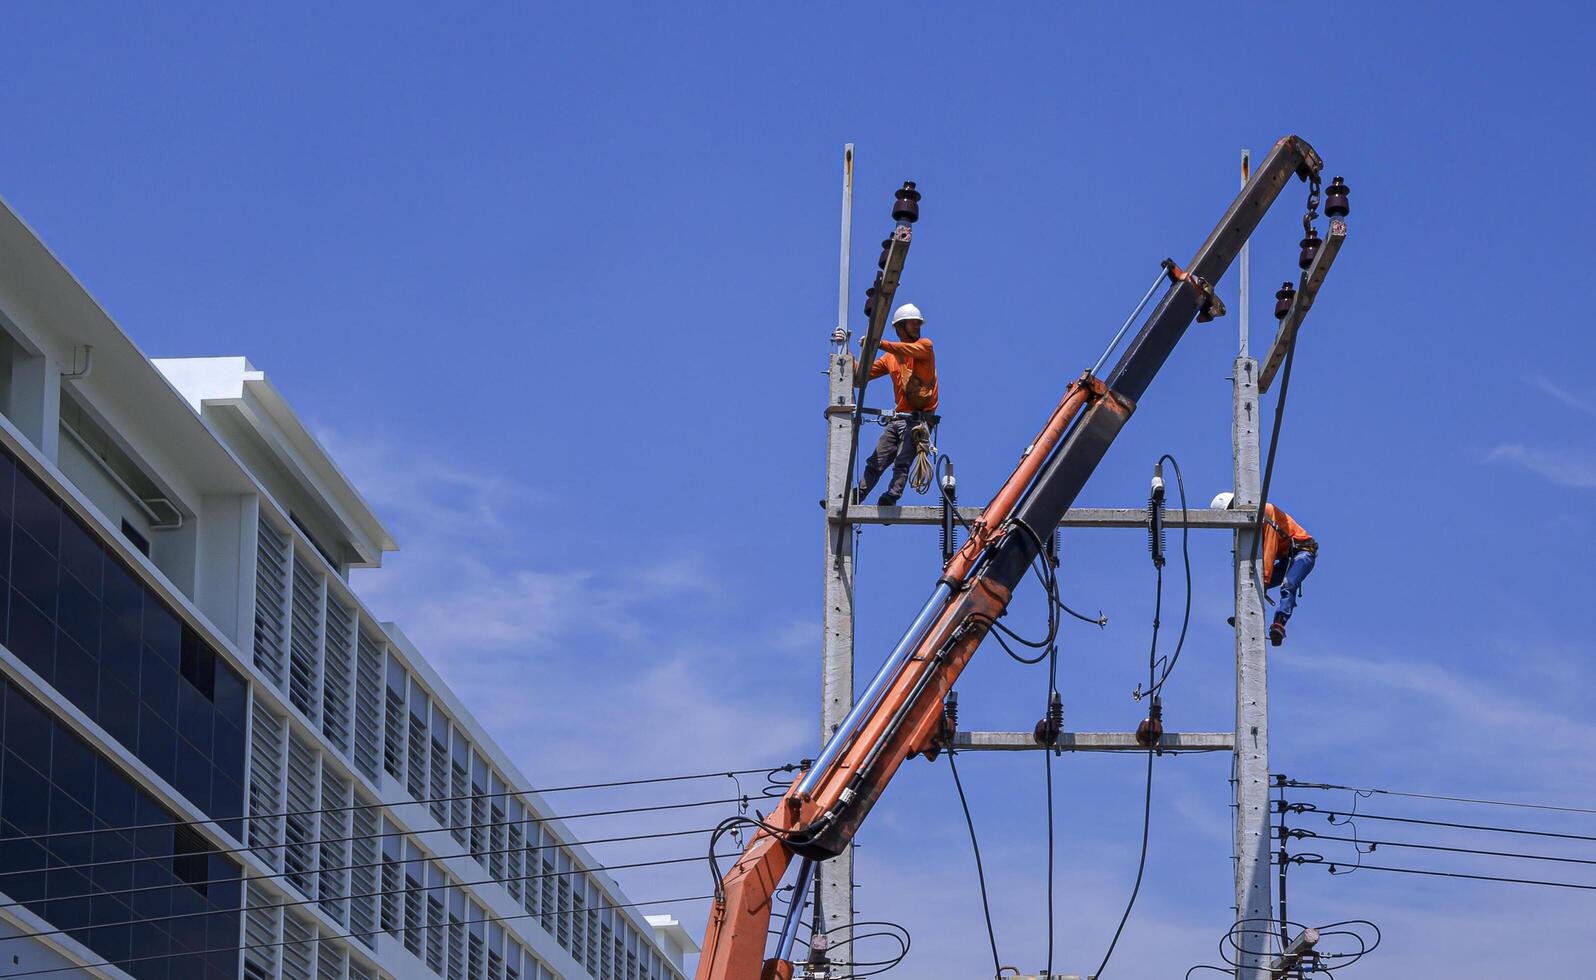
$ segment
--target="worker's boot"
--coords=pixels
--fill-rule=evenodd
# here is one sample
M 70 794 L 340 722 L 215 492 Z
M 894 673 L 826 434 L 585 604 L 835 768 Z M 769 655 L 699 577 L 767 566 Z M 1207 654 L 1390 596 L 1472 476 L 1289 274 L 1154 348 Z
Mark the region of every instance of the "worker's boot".
M 1286 631 L 1285 620 L 1277 614 L 1273 622 L 1270 627 L 1269 635 L 1272 645 L 1276 646 L 1280 646 L 1286 638 Z
M 878 501 L 879 505 L 885 507 L 897 506 L 901 495 L 893 494 L 889 492 L 882 494 Z

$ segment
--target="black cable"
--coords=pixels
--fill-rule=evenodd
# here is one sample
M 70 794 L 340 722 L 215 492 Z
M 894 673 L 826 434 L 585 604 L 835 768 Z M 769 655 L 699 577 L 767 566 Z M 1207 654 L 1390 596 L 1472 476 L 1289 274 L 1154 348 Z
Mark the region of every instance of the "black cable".
M 1579 890 L 1596 891 L 1596 884 L 1588 884 L 1515 878 L 1407 868 L 1397 868 L 1362 864 L 1359 869 L 1425 876 L 1521 884 Z
M 343 894 L 332 897 L 307 898 L 260 905 L 244 904 L 236 908 L 212 909 L 107 922 L 91 922 L 85 925 L 32 932 L 20 932 L 0 938 L 0 943 L 24 939 L 34 939 L 71 933 L 83 929 L 121 927 L 223 914 L 245 913 L 253 908 L 265 911 L 320 905 L 334 905 L 359 899 L 381 899 L 389 895 L 449 888 L 470 888 L 517 881 L 523 882 L 574 875 L 582 872 L 573 870 L 540 873 L 504 879 L 491 878 L 480 880 L 455 882 L 446 880 L 436 885 L 404 886 L 397 889 L 384 888 L 371 892 Z M 609 871 L 680 864 L 701 860 L 697 854 L 687 857 L 596 867 L 582 871 Z M 248 877 L 239 877 L 230 881 L 247 882 Z
M 1000 977 L 1002 970 L 999 957 L 984 875 L 984 869 L 971 813 L 957 770 L 955 759 L 956 752 L 950 747 L 946 754 L 970 835 L 976 866 L 983 911 L 991 949 L 994 969 L 994 979 Z
M 1180 467 L 1172 454 L 1165 453 L 1160 459 L 1159 464 L 1168 459 L 1175 473 L 1182 511 L 1182 552 L 1185 580 L 1185 602 L 1181 628 L 1175 650 L 1156 682 L 1149 687 L 1148 696 L 1158 694 L 1171 675 L 1182 652 L 1189 625 L 1193 591 L 1193 584 L 1189 551 L 1189 511 Z
M 1147 751 L 1147 773 L 1142 840 L 1137 872 L 1131 895 L 1121 919 L 1107 950 L 1094 976 L 1100 978 L 1110 959 L 1136 901 L 1145 871 L 1148 848 L 1150 824 L 1150 813 L 1154 749 L 1150 746 Z
M 1054 795 L 1052 774 L 1053 748 L 1044 746 L 1043 751 L 1045 769 L 1047 837 L 1046 885 L 1047 907 L 1047 962 L 1046 975 L 1051 980 L 1053 972 L 1055 937 L 1054 908 L 1055 829 Z M 1052 720 L 1053 699 L 1057 693 L 1058 649 L 1055 643 L 1050 652 L 1048 690 L 1044 719 L 1050 724 Z
M 324 808 L 240 815 L 236 817 L 183 820 L 130 825 L 100 827 L 88 830 L 63 831 L 0 837 L 0 844 L 23 840 L 35 842 L 53 838 L 113 832 L 127 834 L 145 830 L 198 826 L 204 824 L 217 825 L 236 822 L 247 824 L 252 821 L 270 820 L 363 810 L 377 810 L 384 806 L 394 809 L 401 807 L 474 800 L 551 794 L 564 792 L 727 777 L 764 773 L 769 778 L 779 772 L 792 772 L 800 768 L 799 763 L 774 767 L 712 772 L 666 777 L 645 778 L 555 787 L 544 789 L 472 793 L 404 801 L 392 804 L 371 803 L 342 805 Z M 524 821 L 561 818 L 522 817 Z
M 1258 505 L 1258 519 L 1255 529 L 1249 567 L 1255 568 L 1266 521 L 1268 498 L 1287 394 L 1293 366 L 1296 337 L 1294 332 L 1288 340 L 1284 362 L 1281 373 L 1281 385 L 1275 408 L 1270 444 L 1262 480 Z M 1264 580 L 1266 584 L 1270 570 L 1264 570 Z
M 279 843 L 258 843 L 234 847 L 216 848 L 208 847 L 199 851 L 97 861 L 50 867 L 52 871 L 76 870 L 120 865 L 138 862 L 168 860 L 199 855 L 225 855 L 240 854 L 398 837 L 416 837 L 456 830 L 480 829 L 511 825 L 509 821 L 499 823 L 478 823 L 461 826 L 388 831 L 381 831 L 377 833 Z M 604 810 L 533 819 L 529 818 L 515 822 L 521 824 L 537 824 L 593 817 L 673 810 L 740 803 L 743 797 L 729 799 Z
M 1101 977 L 1118 943 L 1139 894 L 1139 890 L 1145 873 L 1150 834 L 1151 799 L 1153 782 L 1153 765 L 1157 740 L 1153 738 L 1147 748 L 1147 765 L 1142 834 L 1138 865 L 1133 888 L 1125 909 L 1100 965 L 1093 975 L 1096 979 Z M 1149 678 L 1149 691 L 1156 688 L 1155 678 L 1157 659 L 1157 645 L 1161 622 L 1162 566 L 1155 563 L 1155 606 L 1148 660 Z
M 1493 857 L 1499 857 L 1583 865 L 1596 865 L 1596 859 L 1591 859 L 1529 853 L 1500 851 L 1402 841 L 1371 840 L 1318 834 L 1314 831 L 1291 831 L 1293 837 L 1352 843 L 1356 845 L 1369 845 L 1372 850 L 1360 852 L 1364 854 L 1372 853 L 1373 848 L 1384 847 L 1425 850 Z
M 497 849 L 471 854 L 475 859 L 484 857 L 617 842 L 630 842 L 710 833 L 715 828 L 701 828 L 692 830 L 653 833 Z M 291 871 L 276 871 L 266 874 L 247 874 L 247 880 L 254 881 L 287 879 L 383 868 L 386 864 L 404 865 L 430 862 L 433 858 L 423 858 L 413 861 L 408 859 L 330 866 Z M 134 894 L 156 890 L 224 884 L 241 880 L 239 876 L 194 881 L 181 880 L 170 883 L 101 890 L 73 895 L 50 896 L 50 900 L 90 899 L 103 896 Z M 52 866 L 33 869 L 13 869 L 10 874 L 43 873 L 66 869 L 73 866 Z M 12 900 L 0 904 L 0 909 L 28 905 L 25 901 Z M 519 878 L 494 879 L 507 883 Z M 206 856 L 209 852 L 200 851 L 192 856 Z M 583 868 L 578 871 L 603 870 L 599 868 Z M 137 860 L 159 860 L 155 858 L 138 858 Z
M 1336 784 L 1306 782 L 1295 780 L 1286 780 L 1283 785 L 1287 787 L 1317 790 L 1342 790 L 1365 794 L 1376 794 L 1439 801 L 1573 813 L 1596 814 L 1596 808 L 1589 808 L 1462 797 L 1340 785 Z
M 269 943 L 249 943 L 194 950 L 187 950 L 26 971 L 6 975 L 10 978 L 51 974 L 63 972 L 126 966 L 133 963 L 184 956 L 203 956 L 213 953 L 239 952 L 254 949 L 265 949 L 351 939 L 360 940 L 385 930 L 375 928 L 369 932 L 322 935 L 318 933 L 310 938 L 278 941 Z M 529 913 L 411 925 L 407 923 L 406 930 L 421 932 L 457 925 L 462 926 L 483 923 L 501 923 L 522 919 L 585 913 L 586 912 L 674 904 L 707 900 L 713 896 L 706 895 L 660 900 L 644 901 L 578 908 L 557 909 L 547 912 Z
M 1442 827 L 1548 838 L 1596 842 L 1596 836 L 1493 826 L 1430 820 L 1334 810 L 1322 810 L 1316 808 L 1300 812 L 1312 813 L 1329 816 L 1336 816 L 1420 825 Z

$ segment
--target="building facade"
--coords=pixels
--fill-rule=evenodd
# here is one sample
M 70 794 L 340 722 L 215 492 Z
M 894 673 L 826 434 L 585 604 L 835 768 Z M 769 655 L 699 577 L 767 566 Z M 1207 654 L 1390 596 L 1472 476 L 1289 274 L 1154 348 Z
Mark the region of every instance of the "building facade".
M 620 891 L 394 624 L 379 622 L 346 584 L 350 568 L 376 566 L 396 542 L 261 371 L 239 357 L 149 361 L 10 208 L 0 204 L 0 976 L 129 976 L 145 980 L 462 980 L 673 980 L 693 944 L 669 917 L 647 917 Z

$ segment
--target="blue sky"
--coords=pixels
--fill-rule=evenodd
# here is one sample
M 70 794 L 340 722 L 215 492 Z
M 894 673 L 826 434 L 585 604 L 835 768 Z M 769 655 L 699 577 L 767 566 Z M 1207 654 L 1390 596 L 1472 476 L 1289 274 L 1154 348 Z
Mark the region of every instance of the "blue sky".
M 1068 380 L 1091 362 L 1165 256 L 1188 259 L 1234 193 L 1237 151 L 1299 131 L 1353 187 L 1352 237 L 1302 339 L 1274 493 L 1321 541 L 1325 551 L 1271 675 L 1275 768 L 1304 779 L 1584 804 L 1596 797 L 1588 600 L 1581 570 L 1596 489 L 1596 354 L 1582 282 L 1592 225 L 1589 12 L 1583 5 L 1384 4 L 1107 8 L 1052 4 L 747 7 L 355 4 L 226 10 L 198 2 L 122 7 L 63 3 L 6 8 L 0 191 L 152 356 L 248 354 L 313 422 L 394 528 L 405 550 L 356 585 L 409 631 L 536 780 L 784 762 L 812 751 L 817 720 L 822 372 L 834 311 L 839 158 L 843 142 L 857 143 L 855 310 L 897 182 L 916 178 L 926 197 L 902 297 L 923 307 L 942 362 L 943 437 L 970 500 L 990 494 Z M 1532 922 L 1541 936 L 1581 934 L 1593 909 L 1584 893 L 1306 869 L 1292 878 L 1294 919 L 1375 918 L 1388 944 L 1353 975 L 1396 976 L 1421 964 L 1486 974 L 1567 968 L 1583 959 L 1568 944 L 1516 942 Z M 860 836 L 860 911 L 911 926 L 913 975 L 951 979 L 989 971 L 963 827 L 944 765 L 909 764 Z M 1175 976 L 1212 955 L 1231 913 L 1226 761 L 1187 757 L 1159 763 L 1149 879 L 1115 961 L 1118 976 Z M 1229 486 L 1229 371 L 1235 322 L 1194 327 L 1082 498 L 1089 505 L 1139 505 L 1153 458 L 1174 452 L 1196 503 Z M 1059 762 L 1059 968 L 1094 969 L 1134 875 L 1142 767 L 1131 759 L 1067 758 Z M 1142 539 L 1131 531 L 1066 534 L 1065 596 L 1111 616 L 1107 632 L 1071 625 L 1062 668 L 1067 724 L 1085 730 L 1132 727 L 1153 586 Z M 1041 758 L 971 758 L 965 767 L 988 861 L 1005 963 L 1041 967 Z M 1193 631 L 1166 706 L 1173 728 L 1222 729 L 1232 711 L 1226 539 L 1197 537 Z M 934 533 L 871 528 L 861 543 L 859 661 L 871 670 L 938 573 Z M 960 682 L 968 725 L 1027 728 L 1041 710 L 1044 680 L 990 650 Z M 1296 185 L 1254 241 L 1255 334 L 1265 333 L 1270 293 L 1295 270 Z M 699 893 L 706 874 L 698 867 L 621 876 L 637 899 Z M 1522 874 L 1526 867 L 1407 854 L 1407 865 Z M 1467 819 L 1471 811 L 1408 804 L 1403 814 Z M 697 932 L 705 910 L 673 908 Z

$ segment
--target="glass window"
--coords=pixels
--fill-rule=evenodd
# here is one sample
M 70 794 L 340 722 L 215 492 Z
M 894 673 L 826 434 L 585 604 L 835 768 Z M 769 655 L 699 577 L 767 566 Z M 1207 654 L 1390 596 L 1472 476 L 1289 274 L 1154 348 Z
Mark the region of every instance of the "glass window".
M 178 817 L 130 781 L 119 768 L 17 688 L 0 679 L 0 846 L 0 890 L 140 980 L 228 977 L 233 959 L 202 952 L 210 947 L 236 948 L 239 941 L 240 868 L 193 828 L 177 825 Z M 29 835 L 50 835 L 41 840 L 27 840 Z M 93 865 L 88 872 L 70 865 Z
M 0 554 L 11 553 L 10 567 L 0 560 L 0 607 L 9 592 L 10 608 L 0 618 L 5 644 L 46 681 L 206 813 L 222 820 L 240 815 L 243 795 L 235 779 L 244 771 L 245 681 L 105 543 L 106 530 L 80 520 L 9 451 L 0 448 Z

